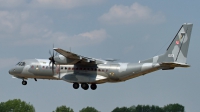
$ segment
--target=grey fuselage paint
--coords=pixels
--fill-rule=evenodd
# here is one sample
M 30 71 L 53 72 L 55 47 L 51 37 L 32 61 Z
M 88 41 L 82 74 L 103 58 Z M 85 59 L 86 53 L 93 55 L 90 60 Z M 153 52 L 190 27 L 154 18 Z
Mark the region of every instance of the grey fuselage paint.
M 9 71 L 10 74 L 18 78 L 25 79 L 30 78 L 45 79 L 60 80 L 64 80 L 71 83 L 75 82 L 82 83 L 84 82 L 89 83 L 94 83 L 99 84 L 97 83 L 114 82 L 119 82 L 123 81 L 142 75 L 161 69 L 158 63 L 123 63 L 109 62 L 105 64 L 100 64 L 86 65 L 82 64 L 68 65 L 55 65 L 55 66 L 53 70 L 55 71 L 53 73 L 52 70 L 51 66 L 49 66 L 49 60 L 43 59 L 31 59 L 29 60 L 25 60 L 22 62 L 26 62 L 25 66 L 21 66 L 17 65 Z

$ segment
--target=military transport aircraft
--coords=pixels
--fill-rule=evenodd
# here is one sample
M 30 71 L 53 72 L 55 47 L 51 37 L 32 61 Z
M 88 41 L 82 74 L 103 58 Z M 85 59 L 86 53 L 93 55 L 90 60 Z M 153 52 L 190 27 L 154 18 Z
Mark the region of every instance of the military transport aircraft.
M 96 84 L 100 84 L 108 82 L 120 82 L 128 80 L 149 73 L 159 70 L 170 70 L 176 67 L 187 67 L 191 66 L 186 63 L 188 50 L 191 34 L 193 24 L 189 23 L 184 23 L 181 27 L 164 54 L 152 57 L 152 58 L 142 61 L 137 62 L 139 63 L 119 63 L 114 60 L 110 59 L 111 60 L 105 60 L 87 57 L 82 56 L 59 48 L 52 48 L 61 55 L 57 55 L 59 56 L 54 55 L 54 51 L 49 59 L 32 59 L 24 60 L 20 62 L 13 68 L 9 70 L 9 74 L 14 75 L 12 76 L 23 80 L 21 84 L 26 85 L 27 83 L 26 79 L 31 78 L 36 80 L 39 79 L 63 80 L 68 82 L 73 83 L 73 88 L 78 89 L 80 84 L 85 91 L 89 88 L 89 83 L 91 89 L 94 90 L 98 87 Z

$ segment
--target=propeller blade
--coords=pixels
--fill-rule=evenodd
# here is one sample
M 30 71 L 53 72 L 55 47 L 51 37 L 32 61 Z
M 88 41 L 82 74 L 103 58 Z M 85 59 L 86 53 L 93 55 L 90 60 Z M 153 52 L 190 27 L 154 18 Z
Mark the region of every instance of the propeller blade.
M 54 56 L 54 50 L 53 51 L 53 58 Z M 54 49 L 54 44 L 53 43 L 53 47 Z
M 51 60 L 49 63 L 49 67 L 51 64 Z
M 52 61 L 52 72 L 54 75 L 54 63 Z
M 49 53 L 52 57 L 51 51 L 49 49 Z
M 50 62 L 49 63 L 50 68 L 51 66 L 52 72 L 54 75 L 54 67 L 55 63 L 54 56 L 54 50 L 53 51 L 53 55 L 49 49 L 49 55 L 50 53 L 51 57 L 49 57 Z M 54 49 L 54 44 L 53 43 L 53 47 Z M 57 52 L 56 51 L 56 53 L 57 53 Z
M 53 56 L 49 58 L 50 62 L 49 63 L 50 68 L 51 67 L 53 75 L 54 73 L 54 66 L 55 62 L 53 58 Z

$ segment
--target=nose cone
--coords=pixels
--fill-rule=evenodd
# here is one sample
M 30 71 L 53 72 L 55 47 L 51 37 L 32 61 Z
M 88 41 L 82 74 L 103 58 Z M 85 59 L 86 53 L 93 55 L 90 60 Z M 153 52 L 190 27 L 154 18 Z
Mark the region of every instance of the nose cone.
M 15 69 L 13 68 L 9 70 L 9 74 L 13 75 L 15 71 Z

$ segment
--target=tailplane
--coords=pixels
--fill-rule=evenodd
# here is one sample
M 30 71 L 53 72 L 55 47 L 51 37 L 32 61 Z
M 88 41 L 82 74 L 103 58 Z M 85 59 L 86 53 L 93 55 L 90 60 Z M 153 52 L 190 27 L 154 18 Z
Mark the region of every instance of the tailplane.
M 167 52 L 166 50 L 165 54 L 153 57 L 153 58 L 143 61 L 140 62 L 143 63 L 150 63 L 148 62 L 155 63 L 162 63 L 164 65 L 173 65 L 175 67 L 186 67 L 190 66 L 186 64 L 187 57 L 188 51 L 191 35 L 193 24 L 189 23 L 184 23 L 186 24 L 183 24 L 176 35 L 167 49 Z

